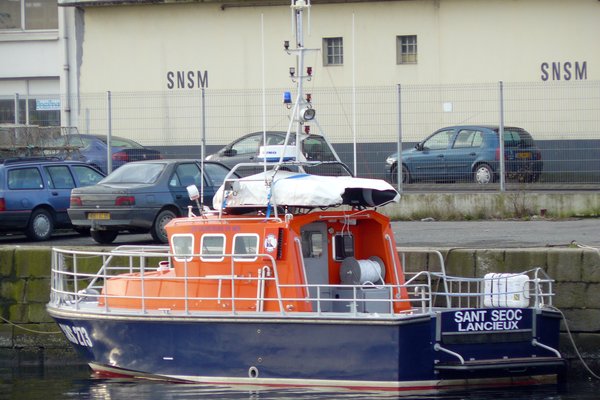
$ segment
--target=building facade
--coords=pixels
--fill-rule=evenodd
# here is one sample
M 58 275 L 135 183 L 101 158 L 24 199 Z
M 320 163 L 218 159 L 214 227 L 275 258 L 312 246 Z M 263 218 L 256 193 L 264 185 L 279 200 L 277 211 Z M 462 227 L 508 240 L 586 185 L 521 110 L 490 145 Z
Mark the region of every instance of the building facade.
M 107 130 L 106 93 L 112 92 L 114 108 L 120 113 L 110 124 L 118 133 L 154 139 L 151 144 L 185 143 L 190 131 L 199 130 L 197 123 L 184 122 L 179 97 L 194 96 L 204 89 L 214 105 L 216 94 L 230 99 L 210 111 L 208 124 L 214 133 L 209 143 L 223 142 L 253 129 L 260 129 L 256 108 L 261 109 L 260 91 L 267 91 L 267 108 L 276 107 L 284 88 L 291 87 L 287 70 L 295 61 L 283 49 L 284 40 L 294 41 L 291 25 L 290 2 L 277 0 L 227 1 L 59 0 L 61 8 L 72 8 L 73 14 L 65 28 L 68 33 L 67 53 L 70 77 L 61 90 L 70 93 L 70 121 L 85 131 Z M 600 3 L 596 0 L 435 0 L 365 1 L 313 0 L 307 25 L 304 47 L 318 49 L 307 60 L 315 75 L 310 88 L 326 93 L 352 91 L 353 101 L 357 100 L 356 89 L 390 87 L 392 99 L 395 85 L 467 85 L 503 82 L 524 82 L 538 85 L 589 82 L 599 80 L 600 53 L 595 42 L 600 33 Z M 154 93 L 154 103 L 147 98 L 123 103 L 124 94 Z M 127 113 L 124 109 L 151 110 L 152 124 L 147 126 L 149 115 Z M 273 111 L 268 118 L 284 119 L 285 112 Z M 453 108 L 458 102 L 440 100 L 445 108 Z M 345 141 L 338 129 L 333 127 L 333 137 Z M 321 117 L 338 112 L 327 106 Z M 190 108 L 199 107 L 197 99 L 186 102 Z M 368 98 L 358 101 L 372 105 L 373 100 Z M 215 123 L 233 118 L 233 129 L 227 122 Z M 276 124 L 268 128 L 281 128 L 286 123 Z M 393 116 L 393 99 L 388 107 Z M 343 113 L 352 113 L 347 104 Z M 137 123 L 126 122 L 130 115 Z
M 63 64 L 60 59 L 59 14 L 56 0 L 1 0 L 0 5 L 0 64 L 0 124 L 60 125 L 60 77 Z
M 289 0 L 59 0 L 58 15 L 60 30 L 54 28 L 33 33 L 0 30 L 0 58 L 13 61 L 0 63 L 0 92 L 5 101 L 44 92 L 51 101 L 60 93 L 61 125 L 78 127 L 81 132 L 118 134 L 156 146 L 187 146 L 197 144 L 200 130 L 207 130 L 208 144 L 219 145 L 250 131 L 263 129 L 263 115 L 267 113 L 267 129 L 285 129 L 287 110 L 281 106 L 281 93 L 291 87 L 288 70 L 296 62 L 284 49 L 284 41 L 294 41 Z M 396 137 L 398 114 L 398 85 L 408 89 L 435 87 L 430 104 L 414 111 L 416 120 L 405 120 L 405 137 L 412 141 L 440 125 L 466 121 L 481 123 L 496 117 L 498 106 L 482 106 L 497 99 L 497 82 L 522 83 L 544 93 L 515 96 L 522 103 L 530 103 L 533 96 L 552 98 L 550 109 L 560 108 L 564 89 L 586 109 L 597 110 L 598 100 L 590 83 L 600 81 L 600 56 L 596 42 L 600 34 L 600 0 L 409 0 L 383 1 L 313 0 L 306 26 L 305 47 L 317 49 L 306 59 L 314 76 L 308 89 L 312 91 L 320 122 L 337 143 L 350 143 L 357 135 L 365 141 L 392 142 Z M 538 98 L 535 107 L 540 117 L 527 117 L 527 110 L 517 110 L 508 123 L 527 125 L 538 135 L 559 138 L 564 134 L 598 131 L 598 120 L 559 131 L 539 123 L 548 105 Z M 590 120 L 577 112 L 560 110 L 560 120 Z M 12 0 L 1 2 L 28 4 L 37 0 Z M 488 91 L 484 98 L 473 94 L 483 87 Z M 552 88 L 552 94 L 544 94 L 545 87 Z M 29 36 L 27 41 L 9 39 Z M 45 102 L 47 108 L 58 103 Z

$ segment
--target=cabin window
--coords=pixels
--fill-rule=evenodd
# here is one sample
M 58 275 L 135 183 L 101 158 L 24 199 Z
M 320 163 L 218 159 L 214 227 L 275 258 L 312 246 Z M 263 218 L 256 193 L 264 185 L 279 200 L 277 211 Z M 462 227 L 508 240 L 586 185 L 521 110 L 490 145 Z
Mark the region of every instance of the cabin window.
M 320 258 L 323 253 L 323 245 L 322 247 L 323 239 L 323 234 L 319 231 L 303 231 L 302 234 L 302 247 L 303 257 L 307 258 Z
M 354 239 L 352 235 L 348 234 L 336 234 L 333 239 L 333 253 L 335 261 L 341 261 L 348 257 L 354 257 Z
M 233 252 L 235 261 L 253 261 L 257 259 L 258 249 L 258 235 L 254 234 L 249 235 L 245 234 L 234 235 L 233 242 Z
M 193 252 L 194 238 L 192 234 L 174 234 L 171 241 L 172 243 L 172 250 L 174 257 L 176 261 L 191 261 Z
M 201 260 L 204 261 L 213 262 L 222 261 L 224 258 L 223 254 L 225 253 L 225 235 L 220 234 L 216 235 L 212 234 L 207 234 L 202 236 L 201 241 Z

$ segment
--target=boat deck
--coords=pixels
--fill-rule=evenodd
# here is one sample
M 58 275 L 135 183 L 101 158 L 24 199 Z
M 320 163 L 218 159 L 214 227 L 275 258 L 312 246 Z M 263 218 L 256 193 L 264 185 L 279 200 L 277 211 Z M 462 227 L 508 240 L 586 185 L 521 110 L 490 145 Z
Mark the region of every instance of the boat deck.
M 171 267 L 173 255 L 169 253 L 169 248 L 161 246 L 122 246 L 108 253 L 72 250 L 53 249 L 53 258 L 51 298 L 49 306 L 56 312 L 64 311 L 126 317 L 137 316 L 164 318 L 206 318 L 233 317 L 275 319 L 284 317 L 291 320 L 320 319 L 347 321 L 351 319 L 359 320 L 400 321 L 450 310 L 502 306 L 509 306 L 508 301 L 516 295 L 527 297 L 520 306 L 541 309 L 553 305 L 553 282 L 542 269 L 536 268 L 522 272 L 523 286 L 516 289 L 507 288 L 502 292 L 489 293 L 490 278 L 469 278 L 448 276 L 442 263 L 440 272 L 423 271 L 407 276 L 403 285 L 366 283 L 358 285 L 340 284 L 284 284 L 280 282 L 276 260 L 269 254 L 259 254 L 265 265 L 254 276 L 234 274 L 206 275 L 177 275 Z M 114 287 L 136 284 L 140 289 L 134 292 L 114 291 Z M 306 310 L 298 310 L 285 305 L 299 301 L 311 306 Z M 177 292 L 155 289 L 166 283 L 178 288 Z M 235 255 L 222 255 L 230 259 L 231 271 L 236 271 Z

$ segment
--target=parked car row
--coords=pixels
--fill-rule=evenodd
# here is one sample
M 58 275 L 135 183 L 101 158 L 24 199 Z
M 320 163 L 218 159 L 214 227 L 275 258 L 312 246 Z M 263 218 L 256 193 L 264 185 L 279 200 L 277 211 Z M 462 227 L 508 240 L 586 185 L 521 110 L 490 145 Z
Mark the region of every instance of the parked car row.
M 213 197 L 230 170 L 226 165 L 210 160 L 219 160 L 232 167 L 242 162 L 255 163 L 255 167 L 247 166 L 233 176 L 246 176 L 263 170 L 258 158 L 259 147 L 263 145 L 263 132 L 257 132 L 244 136 L 215 154 L 207 157 L 202 171 L 200 161 L 188 159 L 162 159 L 160 152 L 146 149 L 132 141 L 118 137 L 111 137 L 114 171 L 106 177 L 103 172 L 106 168 L 106 137 L 94 135 L 64 135 L 46 146 L 55 150 L 55 157 L 24 160 L 5 160 L 0 169 L 0 217 L 4 222 L 1 229 L 5 231 L 21 231 L 33 240 L 44 240 L 49 238 L 55 228 L 70 227 L 83 234 L 89 233 L 94 240 L 102 245 L 112 243 L 121 232 L 150 233 L 156 242 L 167 243 L 165 226 L 170 220 L 187 214 L 190 203 L 186 187 L 192 184 L 203 188 L 203 204 L 211 207 Z M 330 144 L 321 135 L 310 135 L 302 139 L 302 151 L 308 160 L 317 161 L 316 165 L 306 168 L 307 172 L 324 175 L 351 175 L 349 168 L 341 162 Z M 286 136 L 284 132 L 268 132 L 266 145 L 283 145 Z M 288 145 L 296 146 L 294 137 Z M 78 161 L 67 159 L 76 157 Z
M 0 161 L 0 232 L 24 232 L 31 240 L 47 240 L 56 228 L 72 228 L 82 234 L 90 234 L 95 241 L 102 244 L 112 243 L 121 232 L 150 233 L 156 242 L 166 243 L 167 239 L 164 227 L 170 220 L 187 214 L 190 201 L 185 187 L 193 184 L 203 188 L 203 205 L 212 206 L 212 198 L 232 167 L 240 163 L 251 164 L 236 171 L 235 176 L 245 176 L 262 171 L 263 166 L 259 154 L 261 146 L 281 146 L 285 140 L 285 132 L 266 132 L 266 143 L 262 132 L 251 133 L 227 145 L 216 153 L 207 157 L 202 171 L 200 161 L 188 159 L 163 159 L 158 151 L 144 149 L 141 145 L 124 138 L 112 137 L 115 170 L 106 177 L 103 171 L 106 166 L 106 137 L 90 135 L 69 135 L 69 144 L 81 143 L 78 161 L 65 159 L 65 153 L 50 158 L 8 159 Z M 426 180 L 441 181 L 472 181 L 482 185 L 498 180 L 500 165 L 499 126 L 462 125 L 443 128 L 438 130 L 411 149 L 402 152 L 401 176 L 404 183 Z M 543 167 L 541 153 L 530 134 L 520 127 L 504 127 L 504 154 L 507 177 L 532 182 L 539 180 Z M 319 162 L 314 166 L 306 168 L 306 172 L 322 175 L 352 175 L 349 168 L 342 163 L 328 141 L 320 135 L 308 135 L 302 138 L 301 148 L 307 160 Z M 394 153 L 386 159 L 387 178 L 395 184 L 398 176 L 398 154 Z M 295 146 L 295 138 L 288 145 Z

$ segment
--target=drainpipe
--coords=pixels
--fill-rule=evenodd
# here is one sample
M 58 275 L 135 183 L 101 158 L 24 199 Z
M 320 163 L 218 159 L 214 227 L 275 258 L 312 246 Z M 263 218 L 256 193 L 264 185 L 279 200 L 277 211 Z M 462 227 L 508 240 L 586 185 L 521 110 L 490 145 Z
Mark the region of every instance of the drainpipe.
M 63 64 L 61 78 L 63 89 L 63 102 L 61 102 L 62 111 L 61 120 L 61 125 L 69 127 L 72 125 L 71 116 L 70 72 L 69 55 L 69 37 L 67 23 L 68 20 L 67 15 L 67 7 L 58 7 L 62 10 L 59 14 L 59 32 L 63 47 Z

